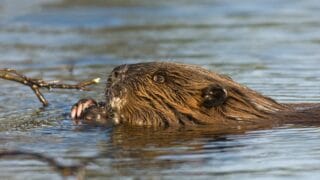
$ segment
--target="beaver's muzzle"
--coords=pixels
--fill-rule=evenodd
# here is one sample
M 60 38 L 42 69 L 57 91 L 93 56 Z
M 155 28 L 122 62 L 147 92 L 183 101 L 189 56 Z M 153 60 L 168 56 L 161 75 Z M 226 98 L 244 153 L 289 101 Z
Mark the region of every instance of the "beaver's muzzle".
M 112 82 L 111 86 L 117 84 L 119 82 L 123 81 L 125 78 L 127 74 L 128 68 L 129 65 L 125 64 L 123 65 L 121 65 L 115 68 L 114 69 L 111 73 L 111 82 Z
M 115 68 L 114 69 L 111 73 L 109 77 L 108 82 L 107 88 L 108 94 L 106 94 L 110 97 L 119 97 L 121 94 L 122 84 L 124 81 L 127 75 L 128 67 L 128 65 L 124 64 L 125 65 L 121 65 Z

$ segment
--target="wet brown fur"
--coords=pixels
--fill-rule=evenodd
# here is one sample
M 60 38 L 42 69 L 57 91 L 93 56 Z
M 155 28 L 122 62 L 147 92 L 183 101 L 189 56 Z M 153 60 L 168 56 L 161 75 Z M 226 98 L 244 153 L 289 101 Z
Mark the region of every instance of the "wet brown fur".
M 234 81 L 229 77 L 212 72 L 196 66 L 176 63 L 158 62 L 151 62 L 119 66 L 114 69 L 108 79 L 106 94 L 107 100 L 107 106 L 111 109 L 113 120 L 117 124 L 140 125 L 158 127 L 171 127 L 197 125 L 211 125 L 215 127 L 226 127 L 238 129 L 250 129 L 264 127 L 274 126 L 286 123 L 305 123 L 316 124 L 320 119 L 320 108 L 315 104 L 306 104 L 296 105 L 279 103 L 270 98 L 263 95 Z M 203 105 L 203 90 L 211 85 L 223 88 L 226 93 L 226 98 L 220 105 L 208 108 Z

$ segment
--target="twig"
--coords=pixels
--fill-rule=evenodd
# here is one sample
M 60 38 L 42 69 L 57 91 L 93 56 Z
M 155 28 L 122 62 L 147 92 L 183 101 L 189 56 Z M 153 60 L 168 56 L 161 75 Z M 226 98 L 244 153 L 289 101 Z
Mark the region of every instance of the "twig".
M 84 81 L 77 84 L 65 84 L 54 82 L 47 82 L 41 79 L 31 78 L 25 76 L 12 69 L 0 69 L 0 78 L 11 81 L 14 81 L 25 85 L 30 87 L 36 95 L 39 100 L 43 105 L 43 106 L 47 106 L 49 104 L 48 102 L 40 91 L 41 88 L 45 88 L 49 90 L 54 89 L 70 89 L 87 90 L 87 88 L 85 87 L 95 84 L 99 83 L 100 79 L 101 78 L 97 78 L 90 80 Z
M 54 159 L 41 154 L 32 152 L 14 151 L 2 151 L 4 152 L 0 152 L 0 158 L 7 157 L 12 157 L 10 156 L 17 157 L 29 157 L 46 163 L 50 166 L 56 171 L 60 173 L 60 175 L 64 177 L 71 176 L 77 176 L 78 179 L 84 179 L 84 172 L 85 166 L 90 162 L 88 161 L 87 161 L 81 164 L 68 166 L 60 164 Z

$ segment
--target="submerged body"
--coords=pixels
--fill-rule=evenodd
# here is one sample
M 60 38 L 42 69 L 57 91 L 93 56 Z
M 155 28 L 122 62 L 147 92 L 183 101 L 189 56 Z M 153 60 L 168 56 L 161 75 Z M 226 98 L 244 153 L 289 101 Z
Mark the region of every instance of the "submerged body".
M 201 125 L 210 126 L 216 129 L 239 129 L 244 130 L 270 127 L 288 123 L 293 124 L 320 124 L 320 104 L 282 104 L 234 81 L 230 77 L 218 74 L 204 69 L 197 66 L 175 63 L 161 62 L 151 62 L 149 63 L 143 63 L 118 66 L 113 70 L 108 78 L 106 90 L 106 103 L 96 103 L 93 99 L 82 100 L 73 106 L 71 114 L 72 118 L 78 120 L 85 120 L 89 122 L 95 122 L 99 124 L 119 124 L 157 127 L 170 127 L 193 126 Z

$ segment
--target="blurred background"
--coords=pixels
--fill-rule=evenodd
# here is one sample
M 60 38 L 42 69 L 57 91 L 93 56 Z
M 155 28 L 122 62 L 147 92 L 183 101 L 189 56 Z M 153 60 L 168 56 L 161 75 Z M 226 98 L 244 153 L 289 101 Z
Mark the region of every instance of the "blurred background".
M 172 61 L 196 64 L 208 69 L 232 76 L 236 80 L 282 102 L 320 102 L 320 19 L 320 4 L 315 0 L 177 0 L 152 1 L 148 0 L 0 0 L 0 68 L 14 68 L 29 76 L 72 83 L 100 76 L 104 81 L 90 92 L 68 91 L 56 91 L 43 93 L 51 104 L 48 108 L 43 109 L 31 90 L 27 87 L 0 79 L 0 149 L 25 149 L 44 153 L 63 159 L 67 162 L 103 153 L 108 154 L 97 164 L 90 166 L 91 178 L 116 177 L 140 177 L 147 174 L 149 178 L 182 176 L 186 174 L 197 177 L 202 174 L 204 179 L 211 175 L 222 178 L 255 178 L 259 177 L 280 178 L 288 174 L 294 177 L 317 175 L 320 166 L 319 141 L 311 141 L 320 137 L 319 129 L 292 129 L 285 131 L 272 130 L 239 137 L 226 137 L 232 139 L 231 146 L 229 141 L 212 141 L 212 136 L 198 139 L 191 138 L 182 142 L 174 138 L 163 147 L 155 138 L 136 148 L 122 144 L 122 135 L 128 131 L 117 130 L 118 134 L 108 130 L 94 129 L 80 130 L 70 122 L 68 114 L 72 105 L 80 98 L 89 97 L 104 100 L 104 84 L 107 75 L 118 64 L 151 61 Z M 40 179 L 44 177 L 59 178 L 51 171 L 33 161 L 8 161 L 0 161 L 0 178 L 22 178 L 26 176 Z M 138 133 L 132 141 L 141 142 L 144 136 Z M 108 141 L 114 136 L 121 139 L 115 147 L 114 141 Z M 271 157 L 264 154 L 274 155 L 273 163 L 266 163 Z M 151 152 L 143 158 L 135 154 Z M 248 159 L 248 151 L 257 153 Z M 310 146 L 307 151 L 298 145 Z M 289 137 L 295 145 L 286 143 Z M 264 147 L 265 143 L 269 143 L 270 148 Z M 280 150 L 289 148 L 288 152 Z M 212 169 L 213 165 L 220 168 Z M 234 149 L 238 152 L 235 156 Z

